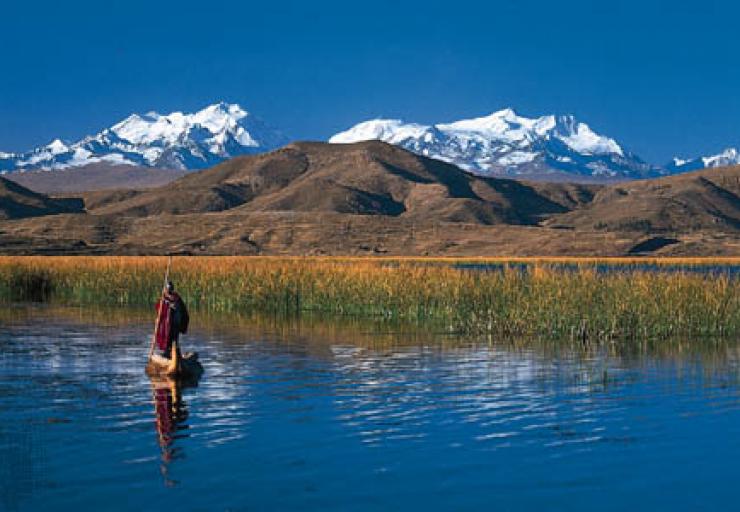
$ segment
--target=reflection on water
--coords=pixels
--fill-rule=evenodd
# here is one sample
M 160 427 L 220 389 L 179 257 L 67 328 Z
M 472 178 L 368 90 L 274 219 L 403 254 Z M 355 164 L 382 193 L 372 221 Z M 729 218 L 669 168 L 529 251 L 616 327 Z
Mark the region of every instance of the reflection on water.
M 187 384 L 177 379 L 150 377 L 156 418 L 156 428 L 158 436 L 158 440 L 161 450 L 161 464 L 160 469 L 166 486 L 174 486 L 177 482 L 169 477 L 169 465 L 175 460 L 184 456 L 182 447 L 175 444 L 175 440 L 188 437 L 187 431 L 188 407 L 182 397 L 182 386 L 188 387 Z
M 151 330 L 151 312 L 91 311 L 24 307 L 0 311 L 0 510 L 90 509 L 123 510 L 174 507 L 184 510 L 402 510 L 421 508 L 436 510 L 531 509 L 622 510 L 629 507 L 686 509 L 727 507 L 733 501 L 740 444 L 739 356 L 737 343 L 676 340 L 655 345 L 565 347 L 544 342 L 455 338 L 411 329 L 355 322 L 286 322 L 263 318 L 196 318 L 192 332 L 183 339 L 185 350 L 197 350 L 207 370 L 197 386 L 148 378 L 142 370 Z
M 34 491 L 44 485 L 46 460 L 43 444 L 39 442 L 39 435 L 40 425 L 28 423 L 21 430 L 0 424 L 0 482 L 8 482 L 4 485 L 0 483 L 0 510 L 21 510 L 21 505 L 33 495 Z

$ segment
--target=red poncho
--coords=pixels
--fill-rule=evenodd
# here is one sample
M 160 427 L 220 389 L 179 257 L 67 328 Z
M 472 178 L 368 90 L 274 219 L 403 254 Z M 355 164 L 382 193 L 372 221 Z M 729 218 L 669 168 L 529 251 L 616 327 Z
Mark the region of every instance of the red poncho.
M 159 319 L 156 335 L 156 342 L 160 350 L 165 350 L 170 340 L 174 340 L 178 334 L 186 332 L 189 318 L 184 303 L 177 293 L 165 294 L 161 300 L 155 306 Z

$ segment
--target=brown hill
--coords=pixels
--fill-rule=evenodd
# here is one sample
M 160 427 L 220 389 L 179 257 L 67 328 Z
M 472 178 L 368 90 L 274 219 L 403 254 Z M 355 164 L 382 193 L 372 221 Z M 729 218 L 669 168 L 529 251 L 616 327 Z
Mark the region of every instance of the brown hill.
M 740 232 L 740 166 L 706 170 L 653 180 L 635 181 L 606 187 L 598 191 L 591 202 L 582 207 L 550 219 L 543 225 L 567 227 L 582 230 L 590 229 L 623 232 L 666 233 L 685 233 L 699 231 L 719 231 Z
M 0 219 L 15 219 L 64 213 L 83 212 L 83 206 L 82 201 L 75 199 L 54 199 L 47 196 L 30 190 L 10 180 L 0 177 Z
M 9 173 L 6 178 L 34 191 L 46 194 L 64 194 L 103 190 L 120 189 L 144 189 L 162 186 L 186 174 L 185 171 L 170 170 L 123 165 L 114 165 L 106 163 L 96 163 L 80 167 L 51 171 L 44 171 L 40 170 Z
M 476 177 L 450 164 L 416 155 L 378 140 L 353 144 L 296 143 L 268 154 L 235 158 L 211 169 L 188 175 L 163 187 L 146 191 L 86 194 L 87 210 L 98 215 L 147 216 L 165 214 L 203 213 L 237 209 L 244 212 L 318 212 L 360 215 L 377 215 L 487 224 L 535 224 L 546 216 L 567 211 L 590 200 L 598 187 L 585 185 L 526 183 L 511 180 Z
M 18 220 L 0 220 L 0 253 L 159 254 L 170 252 L 197 254 L 335 254 L 557 256 L 572 255 L 612 256 L 630 254 L 740 256 L 740 168 L 715 169 L 664 179 L 605 185 L 529 182 L 477 177 L 444 162 L 428 159 L 378 141 L 344 145 L 299 142 L 268 154 L 237 158 L 207 170 L 186 175 L 162 187 L 136 190 L 127 189 L 84 192 L 85 213 L 74 203 L 38 195 L 13 183 L 13 207 L 6 207 L 4 217 Z M 30 213 L 47 217 L 17 219 Z M 64 211 L 79 212 L 51 216 Z

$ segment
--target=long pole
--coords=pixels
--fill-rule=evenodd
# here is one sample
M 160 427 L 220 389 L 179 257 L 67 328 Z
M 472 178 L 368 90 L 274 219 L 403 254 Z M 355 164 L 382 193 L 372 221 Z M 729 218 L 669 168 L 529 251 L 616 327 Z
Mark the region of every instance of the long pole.
M 157 331 L 158 333 L 160 322 L 161 322 L 163 301 L 165 292 L 169 278 L 170 270 L 172 262 L 172 257 L 170 254 L 168 261 L 168 263 L 164 279 L 164 282 L 161 293 L 158 307 L 158 311 L 153 334 L 147 359 L 149 360 L 153 354 L 156 341 Z

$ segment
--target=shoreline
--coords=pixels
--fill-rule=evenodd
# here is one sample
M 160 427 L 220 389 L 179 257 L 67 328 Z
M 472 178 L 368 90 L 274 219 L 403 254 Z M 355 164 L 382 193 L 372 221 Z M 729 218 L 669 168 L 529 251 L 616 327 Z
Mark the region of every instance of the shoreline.
M 597 272 L 594 262 L 603 260 L 567 260 L 577 267 L 564 270 L 557 265 L 565 260 L 528 260 L 525 273 L 516 266 L 524 260 L 356 258 L 174 257 L 172 278 L 193 310 L 217 312 L 264 313 L 301 316 L 314 315 L 358 317 L 432 325 L 444 332 L 478 335 L 487 334 L 517 337 L 540 336 L 592 344 L 688 336 L 734 336 L 740 333 L 740 278 L 708 273 L 642 271 L 637 267 L 629 272 Z M 155 302 L 166 263 L 166 257 L 24 257 L 0 259 L 0 300 L 5 302 L 34 301 L 73 305 L 147 306 Z M 736 259 L 694 259 L 656 261 L 655 265 L 718 265 L 718 260 L 733 267 Z M 504 265 L 492 272 L 458 268 L 453 265 L 473 261 Z M 637 259 L 611 264 L 620 269 L 652 261 Z

